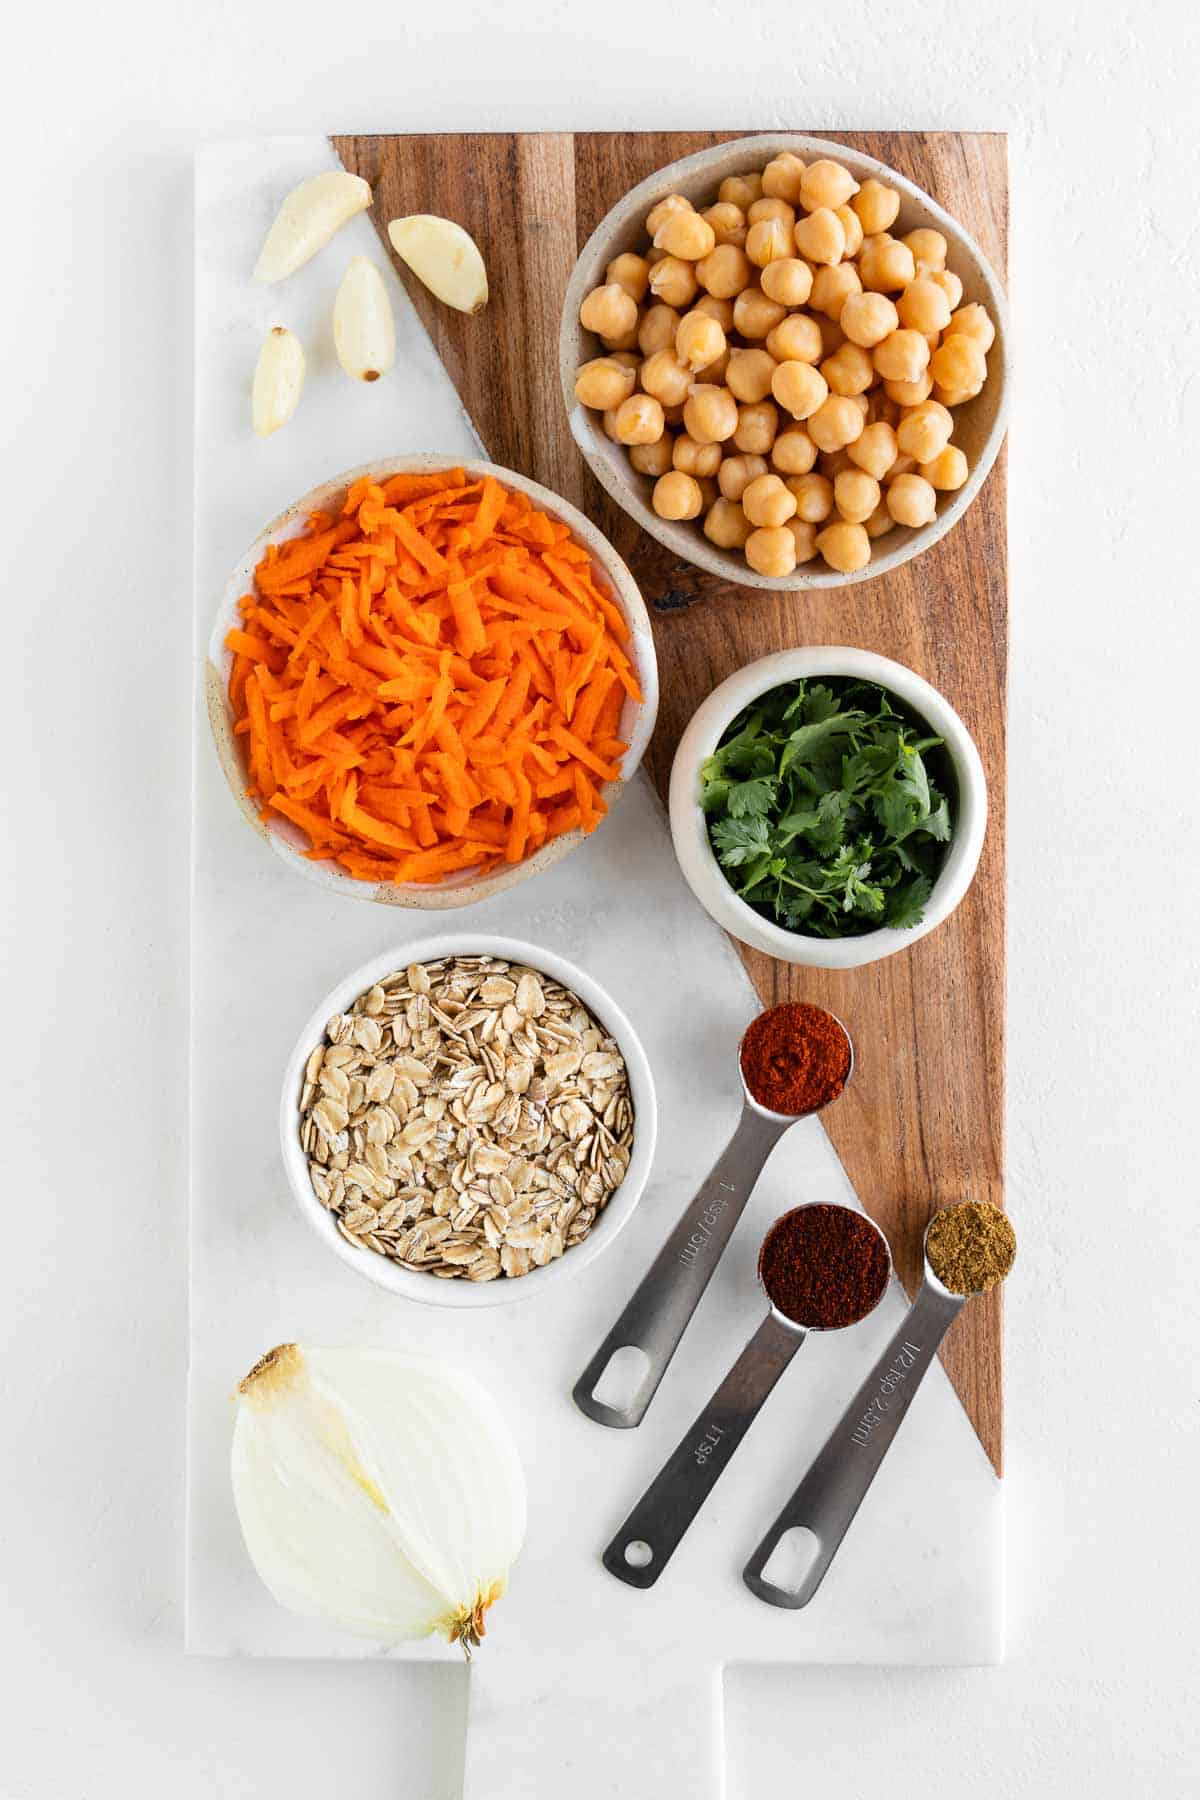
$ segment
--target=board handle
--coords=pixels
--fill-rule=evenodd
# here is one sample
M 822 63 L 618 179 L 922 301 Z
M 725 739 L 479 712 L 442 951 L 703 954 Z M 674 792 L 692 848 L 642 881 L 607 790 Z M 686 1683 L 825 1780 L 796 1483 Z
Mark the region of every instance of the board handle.
M 552 1664 L 526 1653 L 492 1659 L 485 1644 L 471 1666 L 462 1800 L 613 1800 L 640 1800 L 651 1792 L 697 1800 L 725 1800 L 723 1671 L 715 1665 L 663 1665 L 647 1657 L 628 1657 L 611 1646 L 602 1661 L 590 1655 Z

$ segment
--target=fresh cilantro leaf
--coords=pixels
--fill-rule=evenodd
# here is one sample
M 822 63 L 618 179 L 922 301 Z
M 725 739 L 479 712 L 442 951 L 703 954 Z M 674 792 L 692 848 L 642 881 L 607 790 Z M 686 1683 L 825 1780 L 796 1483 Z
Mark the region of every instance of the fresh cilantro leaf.
M 735 818 L 764 816 L 771 808 L 775 795 L 775 782 L 763 776 L 738 782 L 730 786 L 727 801 L 729 813 Z
M 886 925 L 896 928 L 910 928 L 920 923 L 923 917 L 925 907 L 932 892 L 933 883 L 927 876 L 919 875 L 892 890 L 887 904 Z
M 743 820 L 728 818 L 719 819 L 711 828 L 711 837 L 719 858 L 723 865 L 735 867 L 745 864 L 769 849 L 770 836 L 768 824 L 761 816 Z

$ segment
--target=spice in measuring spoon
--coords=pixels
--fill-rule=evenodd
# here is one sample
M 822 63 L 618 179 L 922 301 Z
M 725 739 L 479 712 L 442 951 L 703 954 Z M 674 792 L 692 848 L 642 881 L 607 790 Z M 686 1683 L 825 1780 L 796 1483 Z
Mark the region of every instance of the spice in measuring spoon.
M 744 1034 L 739 1055 L 743 1080 L 753 1099 L 768 1111 L 798 1117 L 817 1111 L 841 1095 L 851 1072 L 852 1054 L 849 1036 L 834 1015 L 810 1003 L 784 1003 L 761 1013 Z
M 792 1124 L 836 1100 L 851 1079 L 854 1052 L 847 1030 L 830 1012 L 810 1003 L 786 1003 L 763 1012 L 746 1030 L 739 1047 L 739 1068 L 743 1089 L 743 1109 L 734 1135 L 675 1225 L 643 1279 L 572 1390 L 575 1403 L 590 1418 L 609 1427 L 630 1428 L 640 1424 L 773 1147 Z
M 1010 1272 L 1016 1253 L 1016 1235 L 1004 1212 L 986 1202 L 964 1201 L 936 1212 L 925 1231 L 924 1280 L 914 1302 L 742 1572 L 745 1583 L 756 1596 L 774 1606 L 794 1609 L 806 1606 L 817 1592 L 949 1328 L 971 1297 L 989 1291 Z M 805 1558 L 798 1566 L 788 1554 L 789 1544 L 804 1544 Z
M 772 1307 L 724 1380 L 604 1552 L 604 1566 L 622 1581 L 642 1589 L 654 1585 L 764 1402 L 810 1330 L 836 1330 L 860 1322 L 880 1303 L 892 1272 L 890 1254 L 881 1230 L 862 1214 L 845 1206 L 813 1203 L 785 1213 L 769 1231 L 760 1251 L 757 1273 Z

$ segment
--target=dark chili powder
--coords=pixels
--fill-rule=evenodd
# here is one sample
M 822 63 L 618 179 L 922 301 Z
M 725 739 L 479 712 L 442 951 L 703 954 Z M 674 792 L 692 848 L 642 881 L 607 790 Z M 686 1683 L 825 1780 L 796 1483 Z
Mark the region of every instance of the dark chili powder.
M 838 1328 L 852 1324 L 866 1316 L 879 1301 L 888 1283 L 890 1264 L 884 1241 L 878 1230 L 861 1214 L 840 1205 L 814 1204 L 792 1210 L 778 1220 L 765 1238 L 759 1257 L 759 1276 L 773 1305 L 795 1323 L 814 1328 Z
M 851 1069 L 851 1049 L 847 1034 L 838 1021 L 824 1009 L 808 1003 L 784 1003 L 761 1013 L 748 1029 L 741 1044 L 741 1067 L 746 1084 L 755 1101 L 769 1110 L 783 1114 L 801 1115 L 821 1108 L 841 1093 Z

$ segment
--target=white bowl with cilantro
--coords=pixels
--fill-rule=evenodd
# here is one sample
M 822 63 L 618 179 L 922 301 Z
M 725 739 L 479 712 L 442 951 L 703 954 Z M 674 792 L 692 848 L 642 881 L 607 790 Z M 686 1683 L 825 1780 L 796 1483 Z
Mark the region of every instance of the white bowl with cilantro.
M 834 968 L 859 967 L 906 949 L 950 916 L 974 878 L 986 830 L 988 793 L 980 755 L 962 720 L 940 693 L 911 669 L 874 653 L 847 647 L 805 647 L 762 658 L 726 679 L 697 710 L 680 740 L 670 782 L 670 821 L 677 858 L 691 889 L 714 919 L 740 941 L 787 962 Z

